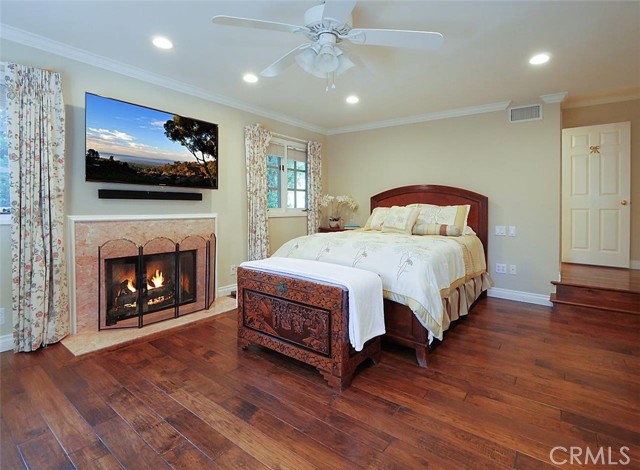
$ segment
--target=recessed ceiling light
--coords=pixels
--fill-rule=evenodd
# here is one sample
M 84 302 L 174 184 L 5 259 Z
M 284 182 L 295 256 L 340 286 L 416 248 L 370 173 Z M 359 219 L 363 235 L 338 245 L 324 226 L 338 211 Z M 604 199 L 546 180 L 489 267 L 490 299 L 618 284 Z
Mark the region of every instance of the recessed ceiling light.
M 355 104 L 359 102 L 359 98 L 358 97 L 354 95 L 351 95 L 346 98 L 346 102 L 350 104 Z
M 163 49 L 170 49 L 173 47 L 173 43 L 168 39 L 164 37 L 160 36 L 157 36 L 153 38 L 152 43 L 157 47 Z
M 550 57 L 550 55 L 546 53 L 541 53 L 533 56 L 529 61 L 530 64 L 534 65 L 538 65 L 543 64 L 549 61 Z
M 248 73 L 243 76 L 243 80 L 248 83 L 254 83 L 258 82 L 258 78 L 255 74 L 251 73 Z

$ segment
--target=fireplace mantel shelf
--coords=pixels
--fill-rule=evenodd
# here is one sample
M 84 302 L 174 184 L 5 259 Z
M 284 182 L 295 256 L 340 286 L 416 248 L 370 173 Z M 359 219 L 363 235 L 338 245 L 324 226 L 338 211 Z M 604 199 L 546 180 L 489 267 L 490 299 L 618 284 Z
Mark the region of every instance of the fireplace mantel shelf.
M 188 219 L 217 219 L 217 213 L 210 213 L 206 214 L 177 214 L 133 215 L 135 214 L 127 215 L 104 215 L 71 215 L 67 216 L 68 221 L 80 222 L 78 221 L 87 222 L 114 221 L 136 221 L 159 220 Z

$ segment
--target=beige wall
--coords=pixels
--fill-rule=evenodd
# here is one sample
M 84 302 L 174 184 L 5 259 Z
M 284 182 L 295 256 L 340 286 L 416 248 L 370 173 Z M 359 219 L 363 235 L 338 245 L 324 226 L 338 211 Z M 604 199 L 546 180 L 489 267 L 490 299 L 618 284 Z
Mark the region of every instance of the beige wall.
M 640 266 L 640 99 L 590 106 L 565 109 L 562 110 L 562 127 L 567 128 L 587 126 L 630 121 L 631 125 L 631 220 L 631 239 L 630 256 L 634 266 Z
M 325 144 L 325 136 L 316 133 L 164 88 L 12 42 L 3 40 L 0 44 L 0 59 L 57 71 L 62 74 L 66 116 L 66 201 L 67 215 L 198 213 L 218 213 L 218 286 L 223 287 L 235 284 L 235 278 L 229 275 L 229 266 L 238 264 L 246 259 L 247 247 L 247 216 L 244 135 L 244 126 L 260 121 L 268 129 L 286 135 L 306 140 L 315 140 Z M 84 137 L 85 133 L 84 112 L 84 95 L 86 91 L 213 122 L 219 124 L 220 150 L 220 190 L 203 191 L 203 201 L 131 201 L 98 199 L 98 188 L 139 189 L 154 189 L 153 187 L 143 186 L 89 183 L 84 181 Z M 11 310 L 10 287 L 10 266 L 5 261 L 5 251 L 9 246 L 9 231 L 7 227 L 0 227 L 0 245 L 2 249 L 0 272 L 0 306 L 5 307 L 9 317 Z M 288 219 L 279 219 L 271 223 L 279 237 L 285 236 L 278 226 L 288 224 Z M 0 336 L 12 332 L 8 320 L 0 329 Z
M 350 193 L 359 201 L 358 222 L 363 225 L 368 214 L 370 196 L 387 189 L 410 184 L 439 184 L 461 187 L 489 196 L 489 265 L 496 287 L 546 296 L 553 291 L 550 281 L 558 278 L 560 225 L 560 107 L 555 105 L 544 105 L 544 120 L 510 124 L 504 111 L 347 134 L 329 136 L 327 145 L 328 165 L 326 177 L 328 191 L 333 194 Z M 498 237 L 493 234 L 494 225 L 516 225 L 517 237 Z M 518 275 L 494 274 L 495 263 L 516 264 Z
M 306 217 L 291 217 L 285 218 L 280 217 L 269 219 L 270 254 L 272 254 L 282 245 L 293 238 L 307 234 L 307 221 Z

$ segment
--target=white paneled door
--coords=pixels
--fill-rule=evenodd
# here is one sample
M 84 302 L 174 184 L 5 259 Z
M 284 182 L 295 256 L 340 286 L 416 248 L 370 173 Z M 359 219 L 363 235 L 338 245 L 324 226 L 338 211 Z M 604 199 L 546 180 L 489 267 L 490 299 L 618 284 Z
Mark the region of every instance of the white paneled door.
M 564 129 L 562 133 L 562 261 L 576 263 L 620 267 L 629 267 L 630 245 L 630 122 Z

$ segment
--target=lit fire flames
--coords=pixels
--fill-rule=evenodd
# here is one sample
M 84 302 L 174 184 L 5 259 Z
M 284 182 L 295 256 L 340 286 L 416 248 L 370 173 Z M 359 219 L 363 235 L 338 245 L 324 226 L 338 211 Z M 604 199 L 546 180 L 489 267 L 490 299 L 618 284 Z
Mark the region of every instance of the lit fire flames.
M 164 283 L 164 278 L 163 273 L 158 270 L 156 270 L 154 275 L 151 279 L 151 284 L 147 283 L 147 288 L 150 289 L 161 287 Z
M 164 284 L 164 277 L 162 271 L 156 270 L 154 275 L 147 284 L 147 289 L 152 289 L 162 287 Z M 135 292 L 138 290 L 134 286 L 131 280 L 127 280 L 127 287 L 130 292 Z

